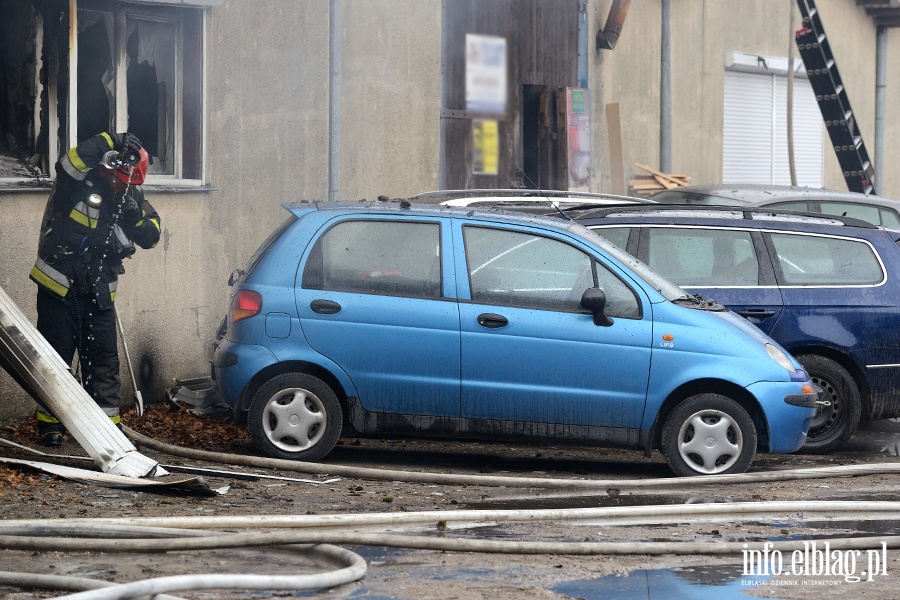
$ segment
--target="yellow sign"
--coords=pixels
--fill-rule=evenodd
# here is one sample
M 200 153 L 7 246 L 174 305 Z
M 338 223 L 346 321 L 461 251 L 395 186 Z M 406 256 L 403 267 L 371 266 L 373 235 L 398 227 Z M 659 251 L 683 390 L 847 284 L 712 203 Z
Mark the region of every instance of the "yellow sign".
M 498 122 L 494 120 L 485 120 L 477 119 L 472 121 L 473 141 L 473 174 L 497 175 L 499 171 L 499 145 Z

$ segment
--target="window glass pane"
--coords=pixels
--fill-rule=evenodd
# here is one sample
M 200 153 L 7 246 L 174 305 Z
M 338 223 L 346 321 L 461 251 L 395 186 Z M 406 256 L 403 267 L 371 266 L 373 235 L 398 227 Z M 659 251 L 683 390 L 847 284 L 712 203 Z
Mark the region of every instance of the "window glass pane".
M 465 227 L 464 236 L 469 276 L 473 300 L 480 303 L 509 305 L 533 308 L 574 311 L 578 309 L 582 293 L 594 284 L 591 261 L 588 255 L 562 242 L 534 235 L 495 229 Z
M 894 211 L 887 209 L 881 209 L 880 213 L 882 221 L 881 222 L 884 226 L 892 228 L 900 228 L 900 216 Z
M 781 203 L 776 203 L 767 205 L 761 208 L 768 208 L 786 210 L 805 212 L 809 212 L 809 208 L 807 202 L 785 202 Z
M 871 248 L 863 242 L 826 237 L 783 234 L 770 234 L 783 275 L 785 283 L 791 285 L 871 284 L 882 281 L 883 275 L 880 265 Z
M 649 228 L 649 266 L 664 277 L 681 286 L 745 286 L 758 284 L 759 267 L 750 232 L 738 230 L 690 229 L 683 228 Z
M 879 211 L 877 207 L 868 205 L 844 202 L 821 202 L 821 212 L 825 214 L 851 217 L 875 224 L 881 224 L 880 221 Z
M 365 293 L 422 297 L 440 297 L 441 290 L 440 228 L 438 224 L 426 223 L 371 221 L 350 221 L 336 225 L 326 232 L 321 241 L 323 270 L 322 277 L 324 289 Z
M 128 110 L 128 129 L 138 137 L 152 159 L 149 173 L 175 174 L 175 140 L 174 136 L 176 77 L 175 59 L 177 36 L 177 29 L 174 23 L 157 21 L 129 16 L 127 22 L 126 46 Z
M 111 131 L 115 116 L 115 86 L 113 54 L 114 50 L 113 35 L 114 30 L 112 14 L 80 9 L 78 13 L 78 52 L 77 101 L 78 107 L 77 128 L 78 142 L 84 141 L 101 132 Z
M 607 302 L 605 312 L 606 316 L 638 319 L 641 318 L 641 306 L 633 290 L 614 274 L 602 265 L 597 263 L 596 268 L 598 280 L 597 287 L 605 293 Z
M 626 248 L 629 236 L 632 228 L 628 227 L 598 227 L 596 228 L 592 228 L 595 232 L 620 248 L 624 250 Z

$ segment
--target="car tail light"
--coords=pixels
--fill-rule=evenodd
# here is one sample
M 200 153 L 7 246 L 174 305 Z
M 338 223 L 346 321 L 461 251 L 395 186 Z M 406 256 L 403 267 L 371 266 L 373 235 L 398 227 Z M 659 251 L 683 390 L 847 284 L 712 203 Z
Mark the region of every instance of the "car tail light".
M 249 290 L 239 290 L 234 296 L 231 307 L 231 321 L 235 322 L 255 316 L 261 312 L 262 304 L 262 296 L 257 292 Z

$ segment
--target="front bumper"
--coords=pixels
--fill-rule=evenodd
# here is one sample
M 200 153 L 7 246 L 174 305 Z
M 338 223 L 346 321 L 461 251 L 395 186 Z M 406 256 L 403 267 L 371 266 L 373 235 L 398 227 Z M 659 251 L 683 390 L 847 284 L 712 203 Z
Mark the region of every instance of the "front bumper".
M 758 382 L 746 387 L 758 400 L 768 424 L 770 453 L 784 453 L 796 451 L 805 443 L 808 430 L 816 411 L 818 392 L 806 393 L 800 391 L 804 384 L 812 386 L 810 380 L 802 383 L 792 382 Z

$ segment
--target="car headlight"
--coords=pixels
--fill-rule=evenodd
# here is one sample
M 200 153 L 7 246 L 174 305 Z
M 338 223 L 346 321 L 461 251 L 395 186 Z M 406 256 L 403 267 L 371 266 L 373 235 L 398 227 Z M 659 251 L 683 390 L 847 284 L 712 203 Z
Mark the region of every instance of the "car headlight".
M 795 367 L 787 355 L 779 348 L 767 342 L 765 345 L 766 350 L 770 357 L 787 370 L 792 371 L 796 371 Z

